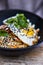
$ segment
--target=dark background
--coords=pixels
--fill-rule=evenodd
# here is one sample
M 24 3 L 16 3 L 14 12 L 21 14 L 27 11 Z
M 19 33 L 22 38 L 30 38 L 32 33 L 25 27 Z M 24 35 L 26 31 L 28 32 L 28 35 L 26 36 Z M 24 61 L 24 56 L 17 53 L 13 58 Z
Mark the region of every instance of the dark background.
M 0 0 L 0 10 L 3 10 L 8 9 L 6 10 L 11 9 L 20 9 L 29 11 L 34 13 L 38 15 L 43 18 L 43 0 Z

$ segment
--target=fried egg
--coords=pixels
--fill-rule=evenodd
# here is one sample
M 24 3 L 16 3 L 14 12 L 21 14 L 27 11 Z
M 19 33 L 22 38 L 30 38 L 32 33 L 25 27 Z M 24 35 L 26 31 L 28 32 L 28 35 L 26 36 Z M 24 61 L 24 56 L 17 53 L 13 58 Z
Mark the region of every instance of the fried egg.
M 24 44 L 27 44 L 28 46 L 31 46 L 34 45 L 36 42 L 38 42 L 38 40 L 40 37 L 37 36 L 38 32 L 36 31 L 40 29 L 35 30 L 35 25 L 31 25 L 31 23 L 29 23 L 28 29 L 19 29 L 14 26 L 14 24 L 10 24 L 8 26 L 10 29 L 15 34 L 15 36 L 17 36 Z M 4 24 L 7 24 L 7 22 L 6 21 L 11 18 L 9 18 L 3 21 Z M 29 22 L 29 19 L 26 20 Z M 12 18 L 12 17 L 11 17 Z M 14 18 L 14 17 L 13 18 Z M 35 43 L 34 42 L 35 42 Z

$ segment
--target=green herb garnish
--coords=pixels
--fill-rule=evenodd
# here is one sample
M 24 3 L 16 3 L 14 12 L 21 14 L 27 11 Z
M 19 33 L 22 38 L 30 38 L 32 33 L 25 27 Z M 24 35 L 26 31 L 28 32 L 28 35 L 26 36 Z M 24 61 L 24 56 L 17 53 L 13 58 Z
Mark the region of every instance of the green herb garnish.
M 16 20 L 13 18 L 9 19 L 7 21 L 8 24 L 11 24 Z
M 6 21 L 6 23 L 10 24 L 14 24 L 18 29 L 23 28 L 27 28 L 28 27 L 28 23 L 26 17 L 25 18 L 24 14 L 17 14 L 15 18 L 11 18 Z
M 0 36 L 8 36 L 8 33 L 6 31 L 2 30 L 0 30 Z

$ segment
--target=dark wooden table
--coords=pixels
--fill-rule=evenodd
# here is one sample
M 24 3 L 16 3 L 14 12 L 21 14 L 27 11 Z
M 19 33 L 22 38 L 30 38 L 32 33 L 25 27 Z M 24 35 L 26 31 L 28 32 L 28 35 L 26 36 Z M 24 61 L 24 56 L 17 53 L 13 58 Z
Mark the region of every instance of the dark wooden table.
M 43 65 L 43 41 L 42 43 L 36 46 L 33 50 L 28 53 L 18 57 L 5 57 L 0 55 L 0 65 Z

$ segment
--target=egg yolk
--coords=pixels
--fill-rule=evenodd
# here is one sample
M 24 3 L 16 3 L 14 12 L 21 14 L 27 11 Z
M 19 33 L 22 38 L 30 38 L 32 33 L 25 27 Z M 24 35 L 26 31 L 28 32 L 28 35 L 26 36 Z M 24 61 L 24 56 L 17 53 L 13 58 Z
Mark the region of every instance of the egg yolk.
M 34 31 L 31 27 L 27 33 L 27 36 L 33 36 L 34 35 Z
M 22 32 L 26 35 L 27 34 L 27 30 L 23 29 L 22 28 Z
M 29 37 L 29 36 L 33 36 L 34 34 L 34 29 L 32 28 L 27 29 L 29 30 L 24 30 L 23 28 L 22 32 Z

